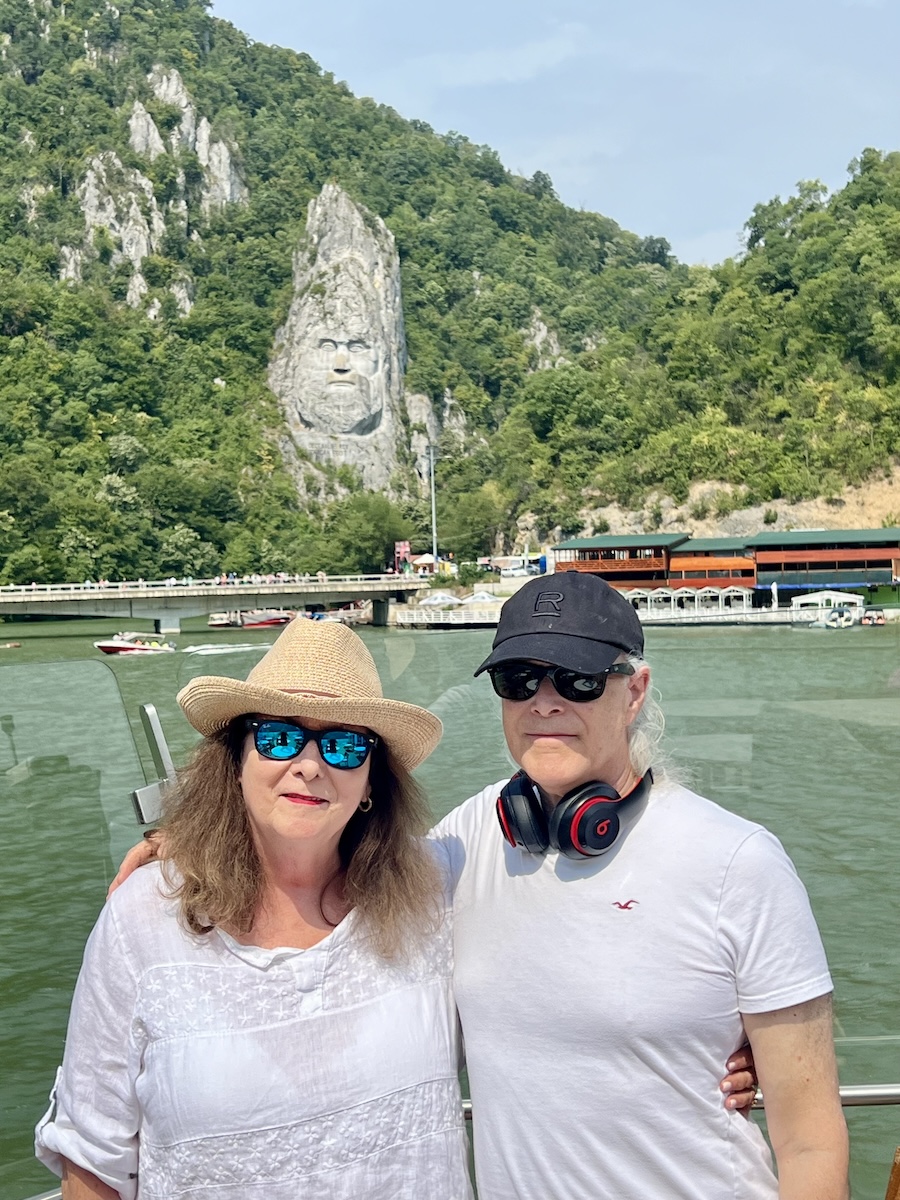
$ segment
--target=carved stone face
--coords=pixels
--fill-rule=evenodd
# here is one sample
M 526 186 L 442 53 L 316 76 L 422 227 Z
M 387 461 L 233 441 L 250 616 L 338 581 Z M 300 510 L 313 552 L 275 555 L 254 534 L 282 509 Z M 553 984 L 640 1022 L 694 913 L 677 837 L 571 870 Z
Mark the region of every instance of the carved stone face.
M 298 414 L 306 428 L 323 433 L 359 436 L 373 432 L 380 425 L 385 404 L 386 382 L 383 365 L 387 350 L 376 316 L 377 299 L 356 262 L 351 259 L 329 273 L 330 278 L 310 288 L 299 315 L 301 332 L 296 372 L 296 401 Z
M 379 352 L 364 335 L 344 328 L 339 329 L 324 324 L 310 331 L 309 346 L 301 361 L 300 374 L 303 382 L 298 407 L 301 418 L 308 427 L 322 432 L 359 435 L 372 432 L 380 422 L 383 405 L 379 376 Z

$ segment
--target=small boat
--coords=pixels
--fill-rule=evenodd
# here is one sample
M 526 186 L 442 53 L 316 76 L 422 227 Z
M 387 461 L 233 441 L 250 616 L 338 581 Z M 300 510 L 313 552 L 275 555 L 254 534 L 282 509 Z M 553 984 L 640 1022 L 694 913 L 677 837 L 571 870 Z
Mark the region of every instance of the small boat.
M 263 628 L 283 626 L 289 623 L 296 613 L 287 610 L 265 609 L 254 610 L 221 612 L 212 613 L 208 619 L 208 627 L 213 628 Z
M 262 628 L 283 626 L 289 623 L 295 616 L 294 612 L 284 610 L 264 609 L 242 611 L 240 615 L 242 628 Z
M 241 614 L 237 611 L 230 612 L 215 612 L 210 614 L 207 624 L 211 628 L 232 628 L 241 626 Z
M 858 621 L 849 607 L 834 607 L 826 614 L 822 614 L 814 620 L 807 623 L 803 627 L 813 630 L 835 630 L 852 628 Z
M 864 626 L 883 626 L 886 622 L 885 614 L 882 608 L 867 608 L 862 615 L 860 623 Z
M 108 639 L 102 639 L 93 643 L 95 648 L 106 654 L 114 655 L 127 654 L 153 654 L 174 652 L 176 648 L 173 642 L 161 640 L 157 635 L 134 632 L 121 632 Z

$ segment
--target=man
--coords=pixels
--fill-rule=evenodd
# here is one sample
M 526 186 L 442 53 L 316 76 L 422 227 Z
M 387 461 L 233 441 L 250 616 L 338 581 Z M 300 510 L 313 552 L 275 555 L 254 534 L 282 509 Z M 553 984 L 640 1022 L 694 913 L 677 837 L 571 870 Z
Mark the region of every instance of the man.
M 805 892 L 776 838 L 674 783 L 655 764 L 654 719 L 641 626 L 629 601 L 596 576 L 568 572 L 531 581 L 504 605 L 491 655 L 481 665 L 501 697 L 506 744 L 521 770 L 509 785 L 490 787 L 447 816 L 434 832 L 450 859 L 454 880 L 455 991 L 464 1033 L 475 1122 L 476 1171 L 480 1200 L 725 1200 L 847 1200 L 847 1134 L 840 1106 L 831 1029 L 831 980 Z M 753 1049 L 779 1174 L 776 1182 L 760 1129 L 722 1108 L 717 1069 L 747 1035 Z

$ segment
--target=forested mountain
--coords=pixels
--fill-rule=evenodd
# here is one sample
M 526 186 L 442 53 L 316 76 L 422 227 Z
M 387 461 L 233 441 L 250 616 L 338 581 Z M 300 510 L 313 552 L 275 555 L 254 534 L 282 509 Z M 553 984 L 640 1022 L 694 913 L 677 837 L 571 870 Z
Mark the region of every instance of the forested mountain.
M 307 203 L 332 181 L 386 222 L 399 248 L 409 357 L 406 386 L 441 403 L 448 390 L 467 419 L 465 441 L 438 459 L 442 543 L 467 557 L 483 550 L 529 511 L 542 531 L 578 532 L 581 511 L 613 499 L 633 504 L 651 488 L 683 500 L 692 481 L 717 479 L 737 487 L 723 505 L 830 494 L 889 466 L 900 445 L 900 158 L 866 150 L 852 166 L 849 184 L 829 199 L 815 184 L 755 209 L 747 226 L 747 256 L 712 269 L 681 266 L 661 238 L 637 238 L 605 217 L 564 207 L 547 176 L 514 177 L 491 150 L 431 129 L 351 92 L 304 55 L 255 43 L 189 0 L 0 0 L 0 582 L 263 570 L 378 567 L 390 540 L 427 528 L 420 498 L 362 493 L 350 473 L 332 473 L 320 499 L 300 501 L 277 447 L 282 414 L 266 386 L 267 362 L 291 297 L 291 255 L 302 235 Z M 196 106 L 187 116 L 174 71 Z M 117 207 L 112 195 L 128 196 L 129 214 Z

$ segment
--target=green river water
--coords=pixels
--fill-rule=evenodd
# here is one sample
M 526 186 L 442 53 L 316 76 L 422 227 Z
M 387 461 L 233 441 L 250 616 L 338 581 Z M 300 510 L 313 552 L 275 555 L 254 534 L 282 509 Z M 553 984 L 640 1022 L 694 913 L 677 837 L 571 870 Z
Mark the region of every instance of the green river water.
M 888 627 L 830 632 L 780 628 L 649 629 L 647 651 L 667 716 L 671 744 L 699 791 L 773 830 L 785 844 L 809 890 L 835 976 L 838 1049 L 843 1084 L 900 1083 L 900 888 L 897 867 L 900 838 L 900 621 Z M 31 1136 L 61 1054 L 68 1002 L 85 938 L 101 905 L 112 866 L 137 835 L 128 792 L 154 776 L 136 713 L 141 702 L 156 703 L 177 762 L 195 741 L 174 700 L 177 689 L 196 674 L 244 675 L 275 636 L 272 631 L 213 632 L 187 624 L 177 644 L 254 645 L 210 657 L 180 653 L 146 658 L 103 659 L 91 641 L 116 629 L 108 620 L 0 626 L 0 641 L 22 641 L 21 649 L 0 650 L 0 1198 L 20 1200 L 53 1187 L 54 1179 L 31 1159 Z M 446 733 L 440 748 L 419 772 L 437 816 L 509 769 L 490 683 L 470 676 L 490 644 L 492 631 L 401 631 L 364 629 L 362 635 L 375 656 L 388 695 L 430 707 L 444 719 Z M 854 1200 L 882 1200 L 894 1147 L 900 1140 L 900 1107 L 850 1109 Z

